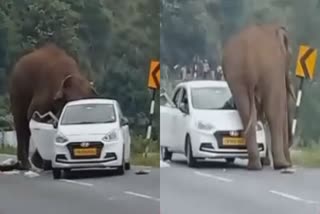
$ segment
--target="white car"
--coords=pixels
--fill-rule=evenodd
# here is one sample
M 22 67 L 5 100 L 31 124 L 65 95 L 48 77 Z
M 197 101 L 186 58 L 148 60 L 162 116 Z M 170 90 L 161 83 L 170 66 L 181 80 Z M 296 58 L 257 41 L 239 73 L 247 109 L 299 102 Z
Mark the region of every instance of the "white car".
M 161 95 L 167 98 L 166 104 L 160 106 L 160 137 L 161 155 L 164 160 L 171 160 L 173 153 L 177 153 L 186 154 L 188 166 L 192 167 L 197 164 L 197 160 L 204 159 L 226 159 L 227 162 L 234 162 L 235 158 L 248 159 L 248 154 L 244 139 L 240 136 L 243 126 L 239 114 L 232 101 L 232 96 L 228 84 L 224 81 L 215 81 L 207 80 L 205 81 L 191 81 L 178 84 L 174 90 L 172 100 L 165 92 Z M 264 125 L 259 120 L 256 127 L 258 148 L 261 160 L 266 157 L 266 137 Z
M 74 101 L 67 103 L 62 112 L 59 120 L 54 125 L 54 130 L 47 125 L 39 124 L 33 120 L 29 123 L 32 133 L 32 139 L 36 145 L 41 156 L 45 159 L 51 158 L 53 173 L 53 178 L 60 179 L 62 170 L 67 171 L 78 168 L 115 168 L 120 175 L 124 174 L 126 170 L 130 170 L 130 150 L 131 140 L 129 131 L 128 120 L 124 117 L 117 101 L 109 99 L 84 99 L 82 100 Z M 47 143 L 43 143 L 46 137 L 52 140 Z

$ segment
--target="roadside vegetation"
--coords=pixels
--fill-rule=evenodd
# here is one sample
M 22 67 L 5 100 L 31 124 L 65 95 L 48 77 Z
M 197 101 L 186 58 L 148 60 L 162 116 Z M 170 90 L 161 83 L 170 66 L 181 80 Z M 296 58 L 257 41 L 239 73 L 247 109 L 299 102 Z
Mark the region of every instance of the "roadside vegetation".
M 307 146 L 298 146 L 292 150 L 291 154 L 293 163 L 296 165 L 306 167 L 320 167 L 320 145 L 316 143 L 312 142 Z
M 16 153 L 16 148 L 6 144 L 2 144 L 1 146 L 0 144 L 0 154 L 8 154 L 15 155 Z
M 159 23 L 160 16 L 159 1 L 153 0 L 120 1 L 108 0 L 79 0 L 75 1 L 69 0 L 7 0 L 0 4 L 0 126 L 1 130 L 12 130 L 12 118 L 10 114 L 7 81 L 13 66 L 17 59 L 23 54 L 31 51 L 48 41 L 53 42 L 64 49 L 75 58 L 88 78 L 93 81 L 101 97 L 112 98 L 118 100 L 125 115 L 129 119 L 132 138 L 139 139 L 138 135 L 145 135 L 148 117 L 151 94 L 147 87 L 147 79 L 150 59 L 160 59 L 159 40 Z M 158 141 L 159 107 L 155 111 L 153 139 Z M 15 153 L 11 148 L 0 146 L 0 152 Z M 134 147 L 143 147 L 143 140 L 133 140 Z M 147 164 L 150 158 L 142 160 Z M 158 103 L 158 95 L 155 102 Z

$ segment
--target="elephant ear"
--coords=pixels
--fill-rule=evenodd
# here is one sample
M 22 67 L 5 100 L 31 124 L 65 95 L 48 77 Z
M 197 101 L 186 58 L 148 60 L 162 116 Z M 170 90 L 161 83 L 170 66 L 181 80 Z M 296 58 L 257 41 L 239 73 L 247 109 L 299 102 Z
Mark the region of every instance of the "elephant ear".
M 64 89 L 69 88 L 67 87 L 71 86 L 71 83 L 72 75 L 69 75 L 67 76 L 62 80 L 61 85 L 59 89 L 54 98 L 54 100 L 58 100 L 63 98 L 64 94 Z

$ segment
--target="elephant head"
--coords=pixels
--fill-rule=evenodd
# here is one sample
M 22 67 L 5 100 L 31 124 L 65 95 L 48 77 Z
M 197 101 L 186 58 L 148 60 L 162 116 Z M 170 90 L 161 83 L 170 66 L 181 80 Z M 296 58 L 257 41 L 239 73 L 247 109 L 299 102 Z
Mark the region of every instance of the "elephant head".
M 59 117 L 62 109 L 64 105 L 68 102 L 81 99 L 98 97 L 97 96 L 98 94 L 93 85 L 93 82 L 90 82 L 80 74 L 73 74 L 65 77 L 61 82 L 61 84 L 59 88 L 54 97 L 54 103 L 53 110 L 55 114 Z

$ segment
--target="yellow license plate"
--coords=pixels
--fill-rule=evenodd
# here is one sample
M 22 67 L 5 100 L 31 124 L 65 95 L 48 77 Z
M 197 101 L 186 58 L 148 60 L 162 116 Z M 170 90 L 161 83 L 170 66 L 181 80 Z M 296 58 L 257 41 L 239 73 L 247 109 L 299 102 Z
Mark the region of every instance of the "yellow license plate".
M 227 137 L 223 138 L 223 145 L 227 146 L 231 146 L 246 145 L 245 140 L 244 138 L 238 138 L 230 137 Z
M 97 154 L 97 149 L 95 148 L 76 148 L 78 149 L 74 149 L 74 156 L 78 157 L 85 156 L 96 156 Z

